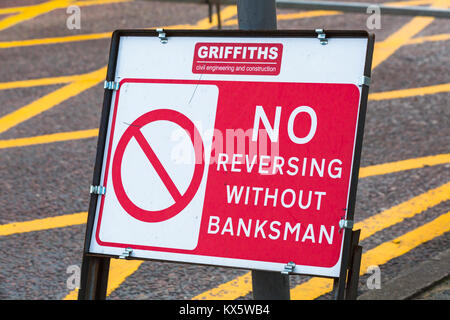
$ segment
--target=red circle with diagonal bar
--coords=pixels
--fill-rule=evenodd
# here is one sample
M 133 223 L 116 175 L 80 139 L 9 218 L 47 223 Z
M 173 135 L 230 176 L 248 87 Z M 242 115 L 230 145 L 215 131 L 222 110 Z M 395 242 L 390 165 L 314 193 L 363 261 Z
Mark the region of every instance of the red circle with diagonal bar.
M 202 140 L 198 130 L 190 119 L 181 113 L 174 110 L 166 109 L 159 109 L 148 112 L 136 119 L 125 131 L 118 143 L 114 156 L 112 166 L 112 179 L 116 195 L 119 202 L 128 214 L 141 221 L 148 222 L 158 222 L 166 220 L 178 214 L 188 205 L 195 195 L 200 185 L 202 179 L 204 168 L 204 149 Z M 154 152 L 147 140 L 141 132 L 139 128 L 156 121 L 169 121 L 175 123 L 186 131 L 190 138 L 195 150 L 195 165 L 192 180 L 185 192 L 181 194 Z M 142 209 L 133 203 L 128 196 L 124 189 L 121 172 L 123 156 L 126 148 L 132 138 L 136 138 L 135 139 L 174 200 L 174 204 L 164 209 L 155 211 Z

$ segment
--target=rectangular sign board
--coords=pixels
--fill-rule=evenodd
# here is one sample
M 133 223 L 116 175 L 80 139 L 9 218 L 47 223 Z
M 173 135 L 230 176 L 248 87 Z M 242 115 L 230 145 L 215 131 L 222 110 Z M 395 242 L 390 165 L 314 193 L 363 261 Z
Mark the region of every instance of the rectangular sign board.
M 338 277 L 341 269 L 343 253 L 350 244 L 346 243 L 342 221 L 353 219 L 368 87 L 365 81 L 369 76 L 374 39 L 363 31 L 326 32 L 328 43 L 323 45 L 314 31 L 245 32 L 239 31 L 172 31 L 167 31 L 167 42 L 160 39 L 156 31 L 120 31 L 114 32 L 107 80 L 117 84 L 114 90 L 106 90 L 93 184 L 105 187 L 105 194 L 92 194 L 86 238 L 86 253 L 116 257 L 130 247 L 132 258 L 174 261 L 262 270 L 281 271 L 288 262 L 295 262 L 294 273 Z

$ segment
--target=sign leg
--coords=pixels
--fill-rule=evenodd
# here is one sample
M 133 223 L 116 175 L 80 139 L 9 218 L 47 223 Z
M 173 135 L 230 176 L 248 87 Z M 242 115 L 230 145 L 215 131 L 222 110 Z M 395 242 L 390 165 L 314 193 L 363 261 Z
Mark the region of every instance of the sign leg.
M 346 290 L 346 300 L 356 300 L 357 296 L 357 292 L 359 279 L 360 268 L 362 252 L 362 246 L 358 245 L 353 253 L 353 260 L 351 263 L 351 269 L 349 270 L 347 287 Z
M 345 300 L 345 292 L 347 280 L 347 274 L 349 266 L 349 262 L 351 253 L 351 247 L 353 230 L 344 230 L 344 245 L 342 255 L 341 269 L 339 277 L 335 284 L 335 288 L 334 292 L 336 300 Z
M 81 272 L 80 290 L 79 291 L 78 300 L 105 300 L 106 298 L 107 286 L 110 262 L 110 258 L 99 257 L 89 256 L 84 253 Z
M 362 246 L 358 245 L 360 236 L 360 230 L 352 231 L 351 254 L 349 264 L 347 283 L 345 298 L 347 300 L 356 300 L 357 294 L 357 290 L 359 279 L 360 268 L 362 252 Z
M 357 286 L 359 279 L 359 275 L 362 251 L 362 247 L 358 245 L 360 234 L 360 230 L 352 231 L 346 229 L 344 236 L 349 238 L 344 239 L 351 244 L 344 246 L 344 252 L 342 256 L 343 262 L 340 278 L 335 279 L 334 287 L 335 300 L 351 300 L 356 299 L 357 291 Z
M 289 275 L 285 275 L 277 272 L 266 271 L 252 270 L 252 275 L 253 297 L 256 300 L 290 300 Z

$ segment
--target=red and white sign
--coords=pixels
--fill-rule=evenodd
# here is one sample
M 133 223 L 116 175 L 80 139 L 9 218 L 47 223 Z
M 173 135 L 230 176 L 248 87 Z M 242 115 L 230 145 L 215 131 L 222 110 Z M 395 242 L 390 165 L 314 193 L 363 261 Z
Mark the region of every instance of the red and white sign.
M 280 72 L 283 49 L 283 45 L 279 43 L 196 43 L 192 68 L 192 73 L 203 74 L 228 74 L 251 75 L 278 75 Z
M 287 49 L 295 39 L 278 40 L 254 44 L 238 42 L 228 43 L 198 41 L 193 43 L 194 62 L 189 72 L 180 67 L 178 78 L 162 78 L 140 77 L 119 60 L 120 88 L 114 95 L 101 184 L 106 187 L 107 193 L 100 198 L 90 251 L 105 254 L 120 254 L 123 248 L 132 248 L 134 257 L 148 258 L 280 271 L 290 260 L 296 264 L 295 273 L 338 276 L 343 239 L 338 222 L 345 217 L 348 203 L 360 102 L 360 87 L 348 81 L 330 83 L 286 81 L 299 69 L 295 65 L 283 76 L 282 54 L 289 56 Z M 200 70 L 196 67 L 215 65 L 264 65 L 272 59 L 276 70 L 270 77 L 268 73 L 228 73 L 204 69 L 200 79 L 191 78 Z M 317 61 L 313 57 L 309 64 L 312 69 Z M 303 71 L 309 70 L 305 64 Z

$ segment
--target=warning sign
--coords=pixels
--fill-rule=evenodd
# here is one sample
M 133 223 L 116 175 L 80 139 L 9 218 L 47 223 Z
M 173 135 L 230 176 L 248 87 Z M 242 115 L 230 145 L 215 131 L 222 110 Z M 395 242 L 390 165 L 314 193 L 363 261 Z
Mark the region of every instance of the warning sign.
M 359 81 L 364 74 L 368 37 L 343 37 L 329 40 L 329 47 L 321 45 L 319 39 L 286 37 L 249 39 L 186 37 L 172 38 L 164 45 L 155 37 L 119 37 L 121 45 L 118 53 L 116 78 L 120 79 L 119 88 L 113 93 L 100 181 L 107 191 L 98 198 L 89 251 L 98 254 L 120 255 L 124 248 L 131 248 L 133 257 L 221 265 L 252 269 L 281 270 L 290 261 L 295 263 L 295 273 L 330 276 L 338 276 L 344 245 L 344 231 L 340 222 L 353 216 L 359 155 L 361 146 L 363 110 L 361 104 L 364 88 Z M 148 60 L 145 52 L 150 52 L 159 60 Z M 193 57 L 192 65 L 186 65 L 187 57 Z

